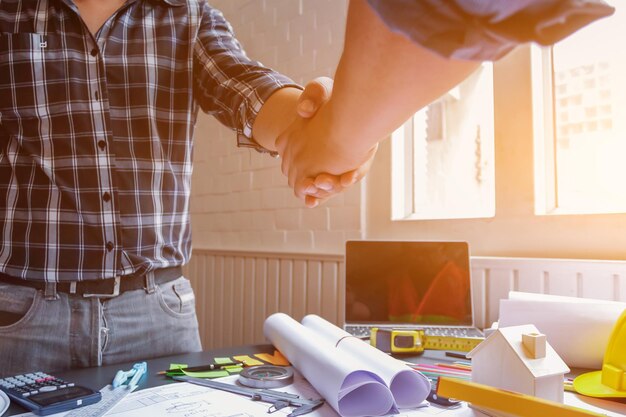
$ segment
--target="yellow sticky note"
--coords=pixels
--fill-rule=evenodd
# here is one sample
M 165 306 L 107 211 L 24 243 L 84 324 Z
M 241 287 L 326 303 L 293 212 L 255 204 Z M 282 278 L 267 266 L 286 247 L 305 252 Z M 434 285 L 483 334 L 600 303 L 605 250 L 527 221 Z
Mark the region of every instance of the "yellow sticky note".
M 244 362 L 245 366 L 250 366 L 263 365 L 264 363 L 251 357 L 247 355 L 241 355 L 237 356 L 233 356 L 234 361 L 239 361 Z
M 264 361 L 273 365 L 282 366 L 289 366 L 290 364 L 288 360 L 284 357 L 280 351 L 275 350 L 273 355 L 268 354 L 264 353 L 255 354 L 256 357 Z
M 176 370 L 186 368 L 189 366 L 186 364 L 181 364 L 171 363 L 169 366 L 169 370 Z
M 227 357 L 216 357 L 215 359 L 214 357 L 214 362 L 218 364 L 221 364 L 233 362 L 231 358 Z

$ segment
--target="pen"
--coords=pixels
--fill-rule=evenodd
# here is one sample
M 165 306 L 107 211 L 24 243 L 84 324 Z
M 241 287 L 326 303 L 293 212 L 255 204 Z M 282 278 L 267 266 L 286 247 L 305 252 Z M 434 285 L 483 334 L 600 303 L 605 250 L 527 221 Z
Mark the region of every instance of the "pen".
M 445 353 L 446 356 L 451 357 L 465 359 L 467 359 L 467 357 L 465 353 L 449 352 L 449 351 Z
M 192 367 L 180 368 L 176 368 L 165 371 L 158 372 L 158 374 L 162 375 L 170 373 L 174 373 L 176 372 L 183 373 L 183 369 L 186 372 L 200 372 L 214 370 L 219 370 L 223 369 L 227 367 L 236 366 L 244 366 L 244 362 L 230 362 L 226 363 L 215 363 L 204 365 Z

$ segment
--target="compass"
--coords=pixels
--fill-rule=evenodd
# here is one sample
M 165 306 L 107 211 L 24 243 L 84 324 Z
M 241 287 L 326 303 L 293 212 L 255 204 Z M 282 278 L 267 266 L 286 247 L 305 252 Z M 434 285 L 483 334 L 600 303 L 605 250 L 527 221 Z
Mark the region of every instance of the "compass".
M 263 388 L 265 389 L 281 387 L 293 383 L 294 373 L 291 367 L 284 367 L 272 365 L 261 365 L 244 368 L 239 377 L 239 382 L 245 386 L 255 388 Z

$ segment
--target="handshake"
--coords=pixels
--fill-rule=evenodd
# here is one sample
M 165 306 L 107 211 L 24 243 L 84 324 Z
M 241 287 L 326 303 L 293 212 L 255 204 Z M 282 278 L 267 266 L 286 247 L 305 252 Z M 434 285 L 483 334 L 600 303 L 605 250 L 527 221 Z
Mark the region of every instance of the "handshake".
M 299 97 L 294 120 L 282 134 L 276 139 L 275 146 L 281 158 L 281 171 L 288 179 L 288 183 L 298 198 L 304 200 L 306 207 L 315 207 L 333 196 L 345 190 L 362 179 L 369 170 L 377 149 L 377 143 L 372 144 L 355 137 L 354 132 L 359 130 L 351 119 L 351 113 L 355 109 L 343 109 L 332 97 L 333 80 L 326 77 L 319 77 L 309 82 Z

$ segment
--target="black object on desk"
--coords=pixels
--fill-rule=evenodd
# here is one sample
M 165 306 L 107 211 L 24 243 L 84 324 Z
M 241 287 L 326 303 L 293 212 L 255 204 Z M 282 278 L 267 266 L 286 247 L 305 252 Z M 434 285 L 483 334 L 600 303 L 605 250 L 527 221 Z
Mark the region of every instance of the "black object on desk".
M 34 372 L 0 379 L 0 390 L 4 391 L 12 401 L 17 403 L 36 414 L 42 416 L 58 413 L 97 403 L 101 398 L 101 392 L 66 381 L 42 372 Z

